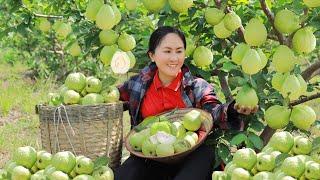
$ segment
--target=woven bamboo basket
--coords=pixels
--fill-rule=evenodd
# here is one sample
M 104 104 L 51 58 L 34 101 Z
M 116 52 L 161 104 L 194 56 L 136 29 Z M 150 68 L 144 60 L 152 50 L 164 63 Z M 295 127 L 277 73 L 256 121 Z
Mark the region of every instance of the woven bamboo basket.
M 123 131 L 123 124 L 122 120 L 123 114 L 123 102 L 113 103 L 95 105 L 75 105 L 54 107 L 45 105 L 36 105 L 36 113 L 39 114 L 42 147 L 49 152 L 54 153 L 61 151 L 70 151 L 77 155 L 83 155 L 95 160 L 97 157 L 106 156 L 110 158 L 109 165 L 111 168 L 115 168 L 119 166 L 121 162 Z
M 192 110 L 197 110 L 201 112 L 201 116 L 202 124 L 200 129 L 204 130 L 204 134 L 202 134 L 195 146 L 188 150 L 180 153 L 177 153 L 171 156 L 160 157 L 154 156 L 146 156 L 141 152 L 134 151 L 132 147 L 130 145 L 128 140 L 130 136 L 136 133 L 137 132 L 133 129 L 129 132 L 125 139 L 125 145 L 127 149 L 131 154 L 139 157 L 148 159 L 164 163 L 171 164 L 180 162 L 181 160 L 196 149 L 203 143 L 210 132 L 213 126 L 213 120 L 211 114 L 201 109 L 191 108 L 184 108 L 182 109 L 176 109 L 172 111 L 166 112 L 160 114 L 158 115 L 163 115 L 167 117 L 170 121 L 174 122 L 175 121 L 180 121 L 183 116 L 183 115 Z

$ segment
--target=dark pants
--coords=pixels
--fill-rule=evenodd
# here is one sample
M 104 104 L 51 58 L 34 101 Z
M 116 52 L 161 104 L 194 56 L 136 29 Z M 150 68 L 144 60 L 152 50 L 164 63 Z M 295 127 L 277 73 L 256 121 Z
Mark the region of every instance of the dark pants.
M 184 160 L 176 164 L 166 164 L 150 160 L 148 160 L 134 156 L 130 156 L 119 168 L 115 170 L 115 180 L 178 180 L 211 180 L 211 175 L 213 170 L 214 160 L 214 156 L 213 149 L 203 144 L 193 152 L 187 156 Z

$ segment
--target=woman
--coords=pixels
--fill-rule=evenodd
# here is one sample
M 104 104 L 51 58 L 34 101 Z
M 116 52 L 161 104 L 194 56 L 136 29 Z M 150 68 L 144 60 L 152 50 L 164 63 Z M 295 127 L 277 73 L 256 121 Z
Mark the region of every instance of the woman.
M 243 123 L 237 118 L 240 113 L 248 115 L 257 111 L 257 108 L 252 109 L 245 107 L 234 106 L 234 103 L 221 104 L 216 96 L 212 86 L 203 79 L 193 77 L 188 68 L 184 65 L 185 57 L 186 42 L 184 34 L 179 30 L 172 27 L 165 26 L 159 28 L 153 32 L 150 38 L 148 54 L 152 62 L 141 71 L 138 75 L 131 77 L 129 81 L 118 87 L 121 95 L 120 100 L 127 102 L 124 108 L 128 108 L 130 113 L 132 127 L 138 124 L 146 117 L 176 108 L 188 108 L 193 107 L 203 109 L 211 113 L 214 120 L 214 125 L 222 129 L 239 129 L 243 128 Z M 168 179 L 181 180 L 202 180 L 211 179 L 214 155 L 211 148 L 203 144 L 178 164 L 169 165 L 149 160 L 131 156 L 115 171 L 115 180 L 144 180 L 155 179 L 164 180 Z

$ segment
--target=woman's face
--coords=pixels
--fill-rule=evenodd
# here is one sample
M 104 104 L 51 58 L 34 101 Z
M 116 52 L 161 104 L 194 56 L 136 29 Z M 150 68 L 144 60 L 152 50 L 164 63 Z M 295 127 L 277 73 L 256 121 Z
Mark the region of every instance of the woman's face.
M 173 33 L 170 33 L 163 37 L 163 38 L 160 43 L 155 50 L 154 54 L 152 53 L 149 54 L 151 59 L 155 62 L 158 68 L 159 72 L 159 77 L 162 82 L 166 84 L 167 83 L 171 82 L 177 75 L 180 71 L 185 59 L 185 53 L 184 44 L 182 40 L 177 34 Z

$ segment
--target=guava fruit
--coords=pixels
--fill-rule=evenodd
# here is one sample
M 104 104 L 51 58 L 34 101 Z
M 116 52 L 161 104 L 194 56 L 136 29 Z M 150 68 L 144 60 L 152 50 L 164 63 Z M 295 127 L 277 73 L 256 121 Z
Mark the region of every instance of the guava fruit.
M 288 96 L 290 100 L 294 100 L 299 98 L 301 94 L 300 88 L 301 89 L 300 83 L 297 77 L 293 74 L 292 75 L 288 75 L 286 79 L 284 81 L 282 86 L 282 90 L 280 92 L 284 98 Z
M 312 161 L 311 162 L 306 164 L 305 173 L 305 177 L 309 179 L 320 179 L 320 164 L 316 162 Z
M 283 128 L 288 125 L 288 124 L 290 120 L 290 115 L 291 111 L 288 107 L 284 106 L 277 105 L 273 105 L 266 110 L 264 117 L 269 127 L 273 128 L 274 129 L 279 129 Z
M 302 1 L 306 4 L 305 5 L 309 7 L 309 8 L 318 7 L 320 6 L 320 1 L 316 0 L 304 0 Z
M 91 105 L 100 104 L 104 103 L 104 97 L 100 94 L 94 93 L 90 93 L 86 95 L 82 98 L 81 104 L 84 105 Z
M 108 29 L 112 29 L 116 23 L 116 17 L 114 12 L 111 6 L 106 4 L 105 4 L 101 6 L 101 7 L 96 15 L 96 23 L 97 27 L 103 30 Z
M 273 55 L 272 62 L 277 72 L 282 72 L 282 73 L 291 71 L 292 70 L 293 70 L 295 63 L 295 57 L 293 51 L 288 47 L 284 45 L 281 45 L 277 47 L 274 54 Z
M 188 145 L 189 143 L 192 148 L 194 146 L 198 143 L 194 140 L 196 139 L 189 134 L 186 134 L 183 139 L 188 142 Z
M 225 14 L 222 10 L 215 8 L 209 8 L 205 10 L 205 14 L 204 14 L 205 16 L 206 22 L 211 25 L 214 26 L 220 23 L 224 17 L 225 15 Z
M 161 157 L 166 156 L 170 156 L 174 154 L 174 148 L 172 144 L 158 144 L 156 147 L 156 152 L 157 156 Z
M 187 38 L 186 41 L 186 48 L 185 53 L 186 57 L 187 57 L 191 56 L 196 48 L 196 47 L 193 41 L 189 38 Z
M 193 5 L 193 0 L 178 0 L 180 1 L 174 0 L 168 0 L 170 6 L 172 10 L 176 11 L 178 13 L 183 13 L 187 12 L 189 8 Z
M 313 33 L 309 27 L 305 27 L 300 29 L 293 35 L 292 42 L 293 49 L 297 52 L 301 54 L 303 53 L 307 54 L 311 52 L 315 49 L 316 45 L 316 38 Z
M 294 32 L 298 29 L 300 28 L 300 23 L 299 16 L 297 15 L 293 12 L 287 9 L 283 9 L 276 13 L 274 21 L 275 28 L 280 32 L 286 34 L 290 34 Z
M 102 85 L 101 81 L 97 78 L 91 78 L 86 81 L 86 86 L 85 88 L 88 93 L 99 93 L 101 91 Z
M 213 31 L 214 29 L 214 34 L 219 38 L 224 39 L 230 36 L 231 36 L 232 32 L 225 28 L 224 23 L 222 20 L 221 22 L 214 26 Z
M 242 168 L 235 168 L 233 171 L 231 176 L 231 180 L 249 180 L 251 179 L 251 175 L 250 174 L 246 169 Z
M 178 153 L 186 151 L 190 149 L 191 147 L 191 146 L 187 140 L 183 139 L 178 139 L 177 141 L 173 143 L 173 145 L 175 153 Z
M 292 149 L 295 154 L 300 155 L 305 155 L 310 153 L 312 149 L 312 142 L 307 138 L 300 136 L 296 136 L 294 139 L 294 144 L 293 149 Z
M 257 156 L 254 150 L 253 150 L 249 148 L 245 148 L 237 150 L 233 156 L 233 162 L 234 162 L 236 166 L 243 168 L 247 170 L 251 170 L 255 165 L 257 161 Z
M 198 142 L 199 138 L 197 133 L 192 131 L 187 131 L 189 132 L 186 132 L 185 136 L 190 136 L 196 141 L 194 142 Z
M 253 180 L 271 180 L 275 179 L 275 175 L 273 173 L 264 171 L 262 172 L 260 172 L 255 175 L 254 176 L 252 179 Z
M 282 92 L 282 87 L 285 80 L 289 74 L 285 74 L 277 72 L 278 73 L 276 73 L 273 75 L 271 83 L 273 88 L 280 92 L 281 90 Z
M 119 35 L 118 33 L 111 29 L 105 29 L 107 30 L 102 30 L 99 34 L 99 39 L 102 44 L 108 46 L 115 44 L 117 42 Z
M 116 4 L 114 2 L 112 5 L 112 9 L 114 13 L 115 17 L 115 25 L 117 25 L 121 20 L 121 13 L 118 8 Z
M 308 130 L 315 121 L 316 119 L 316 114 L 314 110 L 310 107 L 306 105 L 298 105 L 293 107 L 292 112 L 290 118 L 292 122 L 297 128 L 305 130 Z
M 120 93 L 117 87 L 111 86 L 113 87 L 109 87 L 108 89 L 102 91 L 101 94 L 104 98 L 104 102 L 109 103 L 111 103 L 118 102 L 120 97 Z
M 72 180 L 96 180 L 93 176 L 85 174 L 82 174 L 77 176 Z
M 275 133 L 274 133 L 272 137 L 271 137 L 269 142 L 271 147 L 275 148 L 274 149 L 279 151 L 283 153 L 288 153 L 290 151 L 294 144 L 294 139 L 292 135 L 289 132 L 285 131 L 280 131 Z
M 233 62 L 237 64 L 237 65 L 241 65 L 242 60 L 246 53 L 250 48 L 250 46 L 248 46 L 248 45 L 244 43 L 241 43 L 237 45 L 232 52 L 231 58 Z
M 283 154 L 279 151 L 274 151 L 270 153 L 271 157 L 272 155 L 274 159 L 275 158 L 281 154 Z
M 117 51 L 113 56 L 111 60 L 110 67 L 111 65 L 111 70 L 116 74 L 123 74 L 127 73 L 130 67 L 130 59 L 126 52 L 123 52 Z
M 64 104 L 71 105 L 71 104 L 75 104 L 79 103 L 80 99 L 80 97 L 79 93 L 73 90 L 67 90 L 64 94 L 63 101 L 64 99 Z
M 262 69 L 267 65 L 268 59 L 262 50 L 263 49 L 258 48 L 257 51 L 257 52 L 259 55 L 261 61 L 261 65 L 260 69 Z
M 132 135 L 129 138 L 129 143 L 132 148 L 136 151 L 141 151 L 142 149 L 142 144 L 146 138 L 147 137 L 140 133 L 136 133 Z
M 95 180 L 114 180 L 114 174 L 112 170 L 112 169 L 107 166 L 101 166 L 101 167 L 93 171 L 95 172 L 92 173 L 92 177 L 93 176 Z
M 281 166 L 281 170 L 286 174 L 293 177 L 298 178 L 303 174 L 305 170 L 305 166 L 302 161 L 298 158 L 294 156 L 295 157 L 287 157 L 283 162 Z
M 157 133 L 149 137 L 150 141 L 154 144 L 173 144 L 176 140 L 177 138 L 174 136 L 166 132 L 162 131 L 158 131 Z M 150 131 L 151 133 L 151 128 Z
M 320 163 L 320 148 L 316 148 L 312 150 L 310 154 L 311 157 L 313 161 L 318 162 L 316 163 Z
M 86 18 L 92 21 L 95 21 L 96 20 L 96 16 L 99 10 L 103 5 L 104 4 L 103 0 L 90 0 L 86 8 L 85 15 Z
M 71 152 L 67 151 L 63 151 L 61 152 L 57 152 L 57 153 L 53 155 L 51 163 L 54 168 L 56 168 L 56 170 L 61 171 L 68 174 L 69 173 L 70 173 L 75 166 L 76 164 L 76 158 Z
M 63 23 L 57 28 L 56 32 L 58 36 L 58 38 L 64 39 L 72 32 L 72 28 L 70 24 Z
M 37 153 L 35 149 L 33 147 L 29 146 L 23 146 L 25 147 L 21 147 L 17 148 L 13 155 L 13 161 L 16 162 L 17 165 L 19 165 L 23 166 L 27 168 L 31 168 L 35 163 L 37 159 Z
M 90 158 L 82 156 L 83 157 L 81 157 L 76 160 L 75 171 L 78 174 L 91 174 L 93 172 L 94 168 L 94 164 L 92 160 Z
M 182 123 L 185 129 L 191 131 L 196 131 L 200 128 L 201 124 L 201 113 L 199 111 L 195 110 L 190 110 L 192 111 L 188 112 L 182 116 L 184 117 L 180 118 L 182 119 Z
M 264 153 L 259 153 L 257 156 L 257 162 L 256 164 L 257 170 L 262 171 L 272 171 L 275 167 L 276 163 L 275 165 L 275 159 L 272 155 Z
M 312 159 L 309 155 L 305 155 L 301 154 L 303 155 L 296 155 L 296 157 L 298 157 L 303 163 L 304 164 L 305 164 L 310 161 L 312 161 Z
M 249 75 L 255 74 L 260 71 L 262 66 L 262 62 L 260 56 L 257 51 L 253 49 L 249 49 L 245 54 L 242 60 L 241 64 L 242 70 L 247 74 L 251 74 Z
M 136 43 L 136 42 L 133 36 L 126 33 L 123 33 L 119 36 L 118 41 L 118 45 L 121 50 L 126 51 L 124 52 L 131 51 L 134 47 L 135 49 Z
M 37 172 L 38 173 L 34 173 L 36 174 L 31 175 L 30 180 L 47 180 L 47 177 L 43 175 L 43 172 L 42 174 Z
M 75 57 L 80 55 L 81 53 L 81 48 L 78 43 L 79 42 L 75 42 L 70 46 L 69 50 L 70 54 Z
M 172 126 L 171 133 L 172 131 L 172 135 L 176 136 L 178 138 L 183 138 L 185 136 L 186 132 L 186 130 L 181 122 L 175 121 L 174 123 L 173 121 L 171 128 Z
M 104 46 L 100 53 L 100 60 L 102 61 L 105 66 L 107 66 L 111 64 L 111 61 L 113 56 L 116 52 L 118 48 L 116 45 L 112 45 L 110 46 Z
M 151 0 L 142 0 L 142 2 L 144 6 L 147 10 L 156 13 L 154 12 L 158 12 L 162 9 L 163 9 L 167 1 L 168 0 L 156 0 L 158 1 Z
M 136 9 L 138 5 L 138 4 L 137 0 L 125 0 L 125 6 L 127 10 L 132 11 Z
M 151 125 L 150 130 L 150 134 L 153 135 L 160 131 L 167 132 L 165 133 L 171 134 L 171 130 L 172 126 L 170 123 L 171 122 L 165 121 L 161 121 L 163 122 L 156 122 Z
M 52 29 L 55 31 L 57 31 L 60 26 L 63 22 L 64 21 L 58 20 L 57 21 L 56 20 L 52 26 Z
M 156 148 L 157 144 L 152 143 L 149 139 L 147 139 L 143 141 L 141 149 L 142 149 L 142 153 L 146 156 L 156 156 Z
M 48 165 L 50 165 L 52 157 L 52 154 L 45 151 L 38 151 L 37 154 L 37 158 L 36 165 L 41 171 L 41 169 L 45 169 Z
M 212 174 L 212 180 L 225 180 L 226 178 L 226 173 L 223 171 L 214 171 Z
M 128 51 L 126 52 L 130 60 L 130 69 L 134 67 L 136 63 L 136 59 L 134 55 L 131 51 Z
M 237 94 L 236 99 L 237 100 L 235 100 L 238 105 L 252 108 L 256 107 L 258 104 L 258 102 L 259 100 L 255 90 L 249 86 L 247 85 L 246 85 L 242 87 Z
M 49 180 L 69 180 L 69 176 L 65 173 L 61 171 L 55 171 L 51 173 L 48 177 Z
M 226 29 L 230 31 L 234 31 L 238 29 L 242 24 L 241 23 L 241 18 L 234 12 L 230 12 L 226 14 L 223 19 L 224 25 Z
M 267 37 L 267 31 L 264 25 L 259 19 L 253 18 L 252 18 L 246 26 L 245 28 L 244 37 L 247 44 L 251 46 L 259 46 L 263 44 L 266 41 Z
M 51 23 L 46 19 L 41 19 L 39 25 L 39 29 L 43 32 L 48 32 L 49 31 L 51 27 Z
M 13 169 L 11 175 L 11 179 L 14 180 L 29 180 L 31 176 L 31 174 L 29 170 L 23 166 L 19 166 L 21 165 L 17 166 L 14 168 Z
M 196 48 L 193 53 L 193 58 L 195 65 L 199 67 L 206 66 L 211 64 L 213 60 L 213 55 L 211 50 L 206 47 L 202 46 L 200 46 Z
M 86 80 L 85 76 L 81 73 L 70 73 L 67 77 L 65 81 L 65 83 L 66 87 L 70 90 L 74 90 L 78 92 L 81 92 L 84 87 L 85 89 L 86 84 Z
M 305 95 L 307 92 L 307 83 L 306 82 L 300 74 L 297 74 L 296 77 L 298 78 L 300 85 L 300 93 L 301 95 Z

